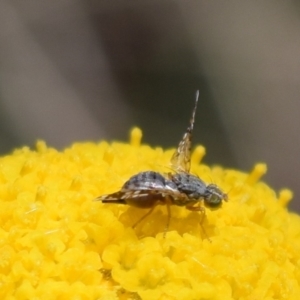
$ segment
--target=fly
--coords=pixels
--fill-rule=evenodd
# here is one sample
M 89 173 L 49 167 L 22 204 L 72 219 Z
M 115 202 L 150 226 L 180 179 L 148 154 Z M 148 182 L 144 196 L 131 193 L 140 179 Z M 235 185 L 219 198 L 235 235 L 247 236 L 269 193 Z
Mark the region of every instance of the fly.
M 147 213 L 132 226 L 135 227 L 143 220 L 153 212 L 154 208 L 158 205 L 166 205 L 168 216 L 164 233 L 164 237 L 169 227 L 171 215 L 170 205 L 182 206 L 191 211 L 197 211 L 205 214 L 205 207 L 216 208 L 221 207 L 223 200 L 227 201 L 228 197 L 216 184 L 207 184 L 197 176 L 190 173 L 192 136 L 195 121 L 195 117 L 199 96 L 199 91 L 197 91 L 194 108 L 192 114 L 189 125 L 171 159 L 171 168 L 176 172 L 163 175 L 154 171 L 147 171 L 138 173 L 125 182 L 122 188 L 118 191 L 114 193 L 100 196 L 96 199 L 106 203 L 125 204 L 144 209 L 150 209 Z

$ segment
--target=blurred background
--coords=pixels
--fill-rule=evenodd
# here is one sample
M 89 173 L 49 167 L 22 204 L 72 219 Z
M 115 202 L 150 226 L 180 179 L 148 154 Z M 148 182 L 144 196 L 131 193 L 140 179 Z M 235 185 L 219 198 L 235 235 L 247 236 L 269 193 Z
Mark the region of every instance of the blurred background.
M 204 162 L 249 171 L 256 162 L 267 162 L 269 172 L 263 179 L 275 188 L 289 187 L 296 193 L 290 207 L 300 212 L 299 156 L 300 150 L 300 10 L 299 1 L 189 1 L 163 1 L 153 0 L 133 1 L 59 0 L 46 1 L 32 0 L 1 0 L 0 5 L 0 154 L 7 154 L 15 148 L 25 145 L 33 146 L 38 137 L 46 140 L 49 145 L 62 149 L 75 141 L 98 140 L 105 139 L 127 141 L 129 129 L 134 125 L 141 127 L 144 133 L 143 141 L 154 146 L 175 147 L 187 126 L 194 103 L 196 89 L 200 89 L 200 100 L 196 120 L 194 143 L 206 145 L 207 151 Z

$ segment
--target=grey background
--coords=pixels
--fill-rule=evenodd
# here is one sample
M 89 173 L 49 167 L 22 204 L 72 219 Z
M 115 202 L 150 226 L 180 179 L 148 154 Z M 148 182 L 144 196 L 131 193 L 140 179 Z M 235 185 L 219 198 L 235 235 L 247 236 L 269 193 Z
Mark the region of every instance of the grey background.
M 204 162 L 249 171 L 256 162 L 267 162 L 269 170 L 264 179 L 275 188 L 289 187 L 295 191 L 295 198 L 289 207 L 300 211 L 300 187 L 298 181 L 300 170 L 299 156 L 300 150 L 299 128 L 300 122 L 300 9 L 297 1 L 146 1 L 55 0 L 51 1 L 25 0 L 1 0 L 0 5 L 0 153 L 6 154 L 16 147 L 27 145 L 33 146 L 37 138 L 42 138 L 50 145 L 61 149 L 75 141 L 109 139 L 127 140 L 129 129 L 136 124 L 144 130 L 144 142 L 165 147 L 175 147 L 186 126 L 193 106 L 196 89 L 200 89 L 200 102 L 197 114 L 194 142 L 206 145 L 208 151 Z

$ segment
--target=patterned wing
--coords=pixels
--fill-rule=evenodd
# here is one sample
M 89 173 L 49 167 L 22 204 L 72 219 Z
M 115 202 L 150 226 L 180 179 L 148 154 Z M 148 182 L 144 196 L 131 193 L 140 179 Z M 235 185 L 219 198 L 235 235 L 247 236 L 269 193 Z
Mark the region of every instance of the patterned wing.
M 199 97 L 199 89 L 196 93 L 196 97 L 195 104 L 189 126 L 188 127 L 183 137 L 178 146 L 171 159 L 171 167 L 177 172 L 189 172 L 190 168 L 191 147 L 192 143 L 192 134 L 195 120 L 195 116 Z
M 150 208 L 155 205 L 162 204 L 166 204 L 166 201 L 171 201 L 172 203 L 177 201 L 181 199 L 187 200 L 187 195 L 183 194 L 178 191 L 165 188 L 166 189 L 155 189 L 135 190 L 131 190 L 123 189 L 117 192 L 111 194 L 99 196 L 96 200 L 102 201 L 102 203 L 107 203 L 126 204 L 137 207 L 142 208 Z

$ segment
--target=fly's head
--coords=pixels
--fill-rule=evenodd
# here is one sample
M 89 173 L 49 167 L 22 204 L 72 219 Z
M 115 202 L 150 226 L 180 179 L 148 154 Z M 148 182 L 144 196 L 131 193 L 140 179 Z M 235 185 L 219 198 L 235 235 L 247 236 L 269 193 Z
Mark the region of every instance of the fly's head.
M 223 201 L 228 201 L 228 197 L 226 193 L 223 193 L 223 192 L 217 185 L 213 184 L 208 184 L 210 185 L 207 185 L 204 197 L 203 196 L 205 205 L 211 208 L 217 208 L 221 206 Z

